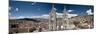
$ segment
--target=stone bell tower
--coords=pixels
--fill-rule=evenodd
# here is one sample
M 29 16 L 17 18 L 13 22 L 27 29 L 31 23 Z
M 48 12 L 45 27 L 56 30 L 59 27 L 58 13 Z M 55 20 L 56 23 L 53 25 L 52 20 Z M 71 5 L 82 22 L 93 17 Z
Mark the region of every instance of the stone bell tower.
M 69 25 L 68 13 L 66 9 L 66 6 L 64 6 L 63 15 L 63 16 L 62 20 L 63 18 L 62 22 L 63 24 L 62 25 L 64 30 L 66 30 Z
M 58 25 L 55 23 L 57 23 L 56 19 L 57 21 L 56 16 L 57 16 L 56 13 L 56 8 L 54 8 L 54 3 L 52 6 L 51 12 L 49 14 L 49 29 L 50 31 L 54 31 L 58 28 L 56 26 Z

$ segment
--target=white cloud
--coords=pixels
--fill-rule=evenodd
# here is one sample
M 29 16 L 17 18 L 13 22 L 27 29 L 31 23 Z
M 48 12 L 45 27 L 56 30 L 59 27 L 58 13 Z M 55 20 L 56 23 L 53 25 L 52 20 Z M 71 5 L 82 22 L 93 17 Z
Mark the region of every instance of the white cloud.
M 73 10 L 68 10 L 68 12 L 71 12 L 75 10 Z
M 79 15 L 77 14 L 68 14 L 68 18 L 74 17 Z M 60 18 L 64 17 L 63 16 L 62 17 L 63 13 L 55 13 L 59 16 L 56 17 Z
M 27 18 L 41 18 L 48 19 L 49 15 L 47 14 L 42 14 L 44 15 L 36 16 L 17 16 L 19 17 L 10 16 L 10 19 L 16 19 Z
M 47 14 L 43 14 L 45 15 L 41 15 L 41 18 L 48 19 L 49 17 L 49 15 Z
M 40 16 L 21 16 L 17 17 L 17 19 L 24 18 L 40 18 Z
M 14 16 L 10 16 L 9 19 L 18 19 L 25 18 L 29 18 L 26 16 L 20 16 L 16 17 Z M 30 17 L 30 16 L 29 15 L 29 17 Z
M 57 18 L 62 18 L 63 16 L 62 17 L 63 13 L 60 13 L 56 12 L 57 16 Z
M 9 19 L 15 19 L 17 18 L 13 16 L 9 16 Z
M 15 11 L 19 11 L 19 8 L 16 8 Z
M 24 17 L 21 17 L 9 16 L 9 19 L 19 19 Z
M 50 16 L 47 14 L 43 14 L 45 15 L 41 15 L 44 16 Z
M 90 9 L 85 12 L 89 15 L 92 15 L 93 13 L 91 9 Z
M 16 17 L 19 18 L 27 18 L 24 16 L 18 16 L 20 17 Z
M 68 18 L 74 17 L 79 15 L 77 14 L 68 14 L 69 17 Z
M 56 12 L 57 15 L 64 15 L 62 13 L 58 13 Z
M 11 6 L 7 9 L 11 10 L 13 8 Z M 19 11 L 19 8 L 15 8 L 15 11 Z
M 10 16 L 9 19 L 16 19 L 27 18 L 41 18 L 41 16 L 20 16 L 16 17 L 14 16 Z
M 7 9 L 11 10 L 12 7 L 10 7 Z
M 37 2 L 33 2 L 32 5 L 35 5 L 36 3 Z
M 41 18 L 41 16 L 32 16 L 32 18 Z

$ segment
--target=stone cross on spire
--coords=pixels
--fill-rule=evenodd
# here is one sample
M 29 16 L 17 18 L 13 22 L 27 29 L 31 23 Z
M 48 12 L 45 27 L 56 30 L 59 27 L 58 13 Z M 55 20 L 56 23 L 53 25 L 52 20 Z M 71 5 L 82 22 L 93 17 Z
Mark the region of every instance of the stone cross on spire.
M 67 15 L 68 17 L 68 13 L 66 9 L 66 6 L 64 4 L 64 8 L 63 13 Z
M 52 10 L 56 10 L 56 7 L 55 9 L 54 4 L 52 4 Z
M 66 11 L 66 6 L 64 4 L 64 11 Z

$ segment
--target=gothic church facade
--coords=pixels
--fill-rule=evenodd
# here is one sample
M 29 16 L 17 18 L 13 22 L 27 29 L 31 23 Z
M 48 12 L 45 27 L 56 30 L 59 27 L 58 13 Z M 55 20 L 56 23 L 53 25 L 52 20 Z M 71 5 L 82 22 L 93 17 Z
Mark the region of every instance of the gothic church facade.
M 49 31 L 54 31 L 61 30 L 65 30 L 70 29 L 70 23 L 68 17 L 68 13 L 66 9 L 66 6 L 64 6 L 62 18 L 57 18 L 58 15 L 56 14 L 56 10 L 53 4 L 52 7 L 50 14 L 49 12 Z

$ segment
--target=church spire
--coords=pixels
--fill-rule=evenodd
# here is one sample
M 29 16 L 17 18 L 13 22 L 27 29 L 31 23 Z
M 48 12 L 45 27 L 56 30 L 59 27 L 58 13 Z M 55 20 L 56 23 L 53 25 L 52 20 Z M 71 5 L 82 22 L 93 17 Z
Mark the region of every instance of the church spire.
M 54 4 L 52 4 L 52 8 L 51 11 L 52 13 L 56 13 L 56 7 L 55 9 Z
M 54 4 L 52 4 L 52 10 L 54 8 Z
M 55 23 L 57 23 L 56 19 L 57 21 L 56 16 L 57 18 L 56 11 L 56 7 L 55 9 L 54 4 L 52 4 L 51 11 L 49 14 L 50 15 L 49 20 L 49 25 L 53 25 L 48 27 L 50 28 L 48 29 L 53 30 L 57 30 L 57 24 Z
M 62 11 L 66 12 L 67 10 L 66 11 L 66 6 L 64 4 L 64 10 Z
M 69 18 L 68 13 L 66 9 L 66 6 L 64 4 L 63 15 L 63 25 L 65 25 L 67 26 L 63 26 L 64 28 L 62 29 L 68 29 L 69 25 L 69 21 L 68 16 Z M 65 23 L 66 23 L 67 24 L 65 24 Z
M 52 4 L 52 10 L 55 10 L 56 12 L 56 7 L 55 9 L 54 4 Z
M 66 6 L 64 4 L 64 11 L 66 11 Z
M 66 9 L 66 6 L 64 4 L 63 15 L 64 13 L 63 17 L 64 15 L 64 19 L 68 17 L 68 13 Z
M 67 10 L 66 9 L 66 5 L 64 5 L 63 13 L 68 14 Z

